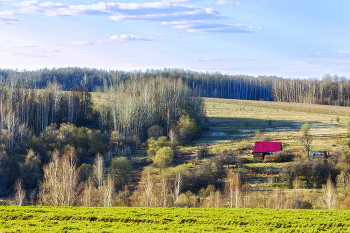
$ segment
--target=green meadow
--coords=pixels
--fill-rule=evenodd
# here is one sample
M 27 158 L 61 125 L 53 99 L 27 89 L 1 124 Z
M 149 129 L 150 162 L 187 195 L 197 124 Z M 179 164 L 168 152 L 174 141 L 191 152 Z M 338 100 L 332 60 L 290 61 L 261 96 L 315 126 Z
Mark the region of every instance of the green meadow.
M 344 232 L 350 230 L 350 211 L 302 210 L 257 209 L 221 209 L 212 208 L 208 209 L 202 208 L 145 208 L 119 207 L 107 208 L 69 207 L 0 207 L 0 232 L 321 232 Z

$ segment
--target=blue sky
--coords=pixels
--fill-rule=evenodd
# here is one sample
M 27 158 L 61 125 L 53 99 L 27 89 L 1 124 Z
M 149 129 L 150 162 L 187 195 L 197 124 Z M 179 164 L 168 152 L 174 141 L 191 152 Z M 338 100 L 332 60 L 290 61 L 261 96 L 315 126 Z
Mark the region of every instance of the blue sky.
M 266 75 L 273 75 L 296 78 L 321 77 L 326 74 L 336 74 L 350 78 L 350 1 L 342 0 L 333 2 L 322 0 L 206 0 L 202 1 L 188 0 L 164 0 L 144 1 L 140 0 L 103 2 L 89 0 L 51 1 L 30 0 L 32 1 L 0 0 L 0 68 L 36 70 L 35 69 L 72 66 L 118 70 L 136 70 L 172 68 L 180 68 L 210 72 L 219 71 L 225 74 Z

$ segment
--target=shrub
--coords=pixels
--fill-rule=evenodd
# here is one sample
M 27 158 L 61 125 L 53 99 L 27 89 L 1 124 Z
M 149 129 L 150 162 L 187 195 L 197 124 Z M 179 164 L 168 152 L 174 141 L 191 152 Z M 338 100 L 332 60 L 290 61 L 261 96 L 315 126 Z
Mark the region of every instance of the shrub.
M 336 118 L 337 123 L 341 122 L 340 121 L 340 117 L 338 115 Z
M 192 192 L 188 191 L 185 193 L 181 194 L 175 202 L 176 206 L 181 207 L 196 207 L 198 202 L 195 195 Z
M 285 165 L 281 171 L 281 175 L 284 180 L 288 181 L 289 185 L 292 186 L 292 182 L 296 177 L 300 177 L 308 183 L 322 184 L 326 183 L 326 181 L 329 177 L 334 180 L 339 173 L 339 171 L 335 166 L 334 162 L 329 159 L 321 159 L 323 160 L 317 159 L 312 160 L 310 159 L 302 159 L 304 160 L 299 160 Z
M 197 158 L 200 159 L 209 157 L 209 154 L 208 149 L 206 145 L 204 145 L 199 147 L 198 146 L 196 153 Z
M 264 161 L 267 162 L 288 162 L 293 160 L 294 156 L 294 155 L 288 152 L 284 151 L 283 151 L 280 153 L 274 152 L 274 153 L 270 155 L 266 155 L 264 158 Z
M 132 169 L 132 164 L 128 158 L 124 157 L 115 157 L 117 158 L 113 158 L 109 169 L 111 174 L 114 176 L 117 184 L 118 188 L 122 188 L 128 183 L 130 178 L 129 175 Z
M 170 166 L 172 161 L 173 161 L 174 152 L 173 151 L 170 147 L 164 147 L 158 150 L 157 151 L 155 156 L 153 159 L 154 164 L 159 168 L 162 169 Z
M 175 132 L 177 141 L 182 145 L 190 142 L 195 139 L 198 135 L 198 129 L 195 121 L 192 119 L 187 115 L 186 116 L 182 116 L 177 123 L 176 129 Z
M 241 150 L 246 150 L 253 149 L 253 145 L 246 140 L 244 138 L 238 145 L 238 149 Z
M 157 151 L 161 148 L 170 146 L 170 141 L 168 141 L 166 136 L 161 136 L 163 137 L 158 138 L 158 140 L 156 140 L 153 138 L 148 139 L 147 144 L 148 142 L 148 147 L 147 154 L 150 159 L 151 159 L 155 156 Z

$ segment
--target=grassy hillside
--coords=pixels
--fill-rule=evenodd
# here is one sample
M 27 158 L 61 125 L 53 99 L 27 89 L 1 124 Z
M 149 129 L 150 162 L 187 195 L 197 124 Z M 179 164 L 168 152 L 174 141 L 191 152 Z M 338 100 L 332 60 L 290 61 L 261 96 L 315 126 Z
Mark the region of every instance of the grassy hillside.
M 3 232 L 229 232 L 336 232 L 344 232 L 350 230 L 350 211 L 344 211 L 298 210 L 246 209 L 200 209 L 192 208 L 190 209 L 178 208 L 89 208 L 83 207 L 79 208 L 65 207 L 0 207 L 0 231 Z
M 205 98 L 205 111 L 208 118 L 208 130 L 200 138 L 199 143 L 208 143 L 210 144 L 222 142 L 231 142 L 244 139 L 253 142 L 256 140 L 252 137 L 256 130 L 260 130 L 262 134 L 269 136 L 274 141 L 282 141 L 286 147 L 297 147 L 299 144 L 298 138 L 300 134 L 299 130 L 302 124 L 308 122 L 311 127 L 311 132 L 314 137 L 314 141 L 312 145 L 312 150 L 323 150 L 332 151 L 337 147 L 342 146 L 347 138 L 347 126 L 350 119 L 350 108 L 344 107 L 320 105 L 277 102 L 257 101 Z

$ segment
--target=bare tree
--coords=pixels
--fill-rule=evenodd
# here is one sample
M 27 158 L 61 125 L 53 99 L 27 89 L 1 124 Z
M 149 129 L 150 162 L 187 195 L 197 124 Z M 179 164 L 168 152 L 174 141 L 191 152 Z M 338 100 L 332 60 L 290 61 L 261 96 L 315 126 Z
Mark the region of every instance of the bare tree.
M 38 198 L 43 205 L 48 205 L 57 206 L 61 205 L 60 197 L 60 193 L 62 193 L 62 192 L 59 180 L 59 165 L 60 167 L 59 160 L 59 154 L 58 150 L 55 150 L 52 157 L 51 162 L 43 167 L 44 175 L 44 180 L 40 185 L 39 191 Z
M 337 195 L 336 190 L 331 179 L 327 179 L 327 181 L 326 185 L 324 189 L 323 195 L 323 199 L 325 200 L 326 205 L 329 210 L 331 210 L 335 209 L 337 201 Z
M 72 205 L 76 197 L 76 191 L 78 183 L 77 163 L 77 159 L 76 154 L 74 149 L 73 148 L 66 152 L 62 159 L 61 169 L 62 169 L 63 186 L 64 192 L 65 190 L 66 201 L 65 205 L 70 206 Z
M 295 209 L 298 209 L 298 205 L 299 199 L 298 201 L 299 193 L 300 184 L 300 180 L 297 176 L 294 181 L 293 184 L 295 191 Z
M 234 208 L 232 207 L 238 208 L 242 205 L 240 205 L 241 195 L 241 178 L 239 173 L 235 173 L 231 171 L 230 171 L 227 176 L 226 182 L 225 185 L 225 192 L 227 197 L 228 197 L 230 205 L 230 208 Z
M 161 201 L 160 199 L 161 204 L 163 207 L 167 207 L 168 203 L 167 204 L 167 200 L 169 193 L 168 182 L 166 177 L 164 175 L 161 179 L 161 184 L 160 182 L 161 188 Z
M 21 206 L 25 205 L 24 204 L 25 199 L 26 195 L 26 191 L 23 187 L 22 180 L 20 179 L 18 179 L 15 184 L 14 186 L 15 194 L 15 199 L 16 205 Z
M 221 200 L 222 202 L 221 197 L 222 196 L 220 190 L 217 190 L 214 195 L 214 207 L 216 208 L 220 208 L 221 206 Z
M 151 173 L 151 170 L 149 169 L 145 169 L 142 173 L 141 180 L 138 188 L 140 200 L 139 204 L 142 206 L 146 207 L 150 207 L 155 206 L 155 181 Z
M 53 157 L 50 163 L 43 167 L 44 173 L 44 181 L 40 184 L 38 197 L 40 201 L 43 205 L 64 206 L 69 206 L 73 205 L 77 195 L 78 183 L 78 175 L 76 167 L 77 161 L 76 155 L 74 149 L 71 149 L 64 155 L 60 159 L 58 150 L 55 150 Z
M 309 155 L 311 150 L 311 146 L 313 139 L 312 135 L 310 133 L 310 125 L 308 123 L 304 123 L 301 128 L 300 131 L 301 131 L 300 142 L 304 147 L 308 154 L 309 157 Z
M 94 171 L 94 177 L 98 187 L 101 186 L 103 186 L 104 176 L 104 161 L 102 156 L 98 153 L 96 157 L 93 165 Z
M 105 181 L 103 186 L 99 187 L 101 192 L 102 199 L 102 203 L 101 203 L 103 207 L 112 207 L 113 203 L 113 197 L 115 193 L 114 181 L 110 174 L 108 175 Z
M 176 202 L 179 196 L 182 186 L 182 178 L 180 173 L 176 176 L 174 186 L 174 201 L 176 207 Z
M 81 203 L 85 206 L 89 207 L 94 206 L 94 201 L 95 197 L 96 189 L 93 182 L 92 178 L 89 177 L 87 181 L 85 182 L 83 190 L 81 197 Z

